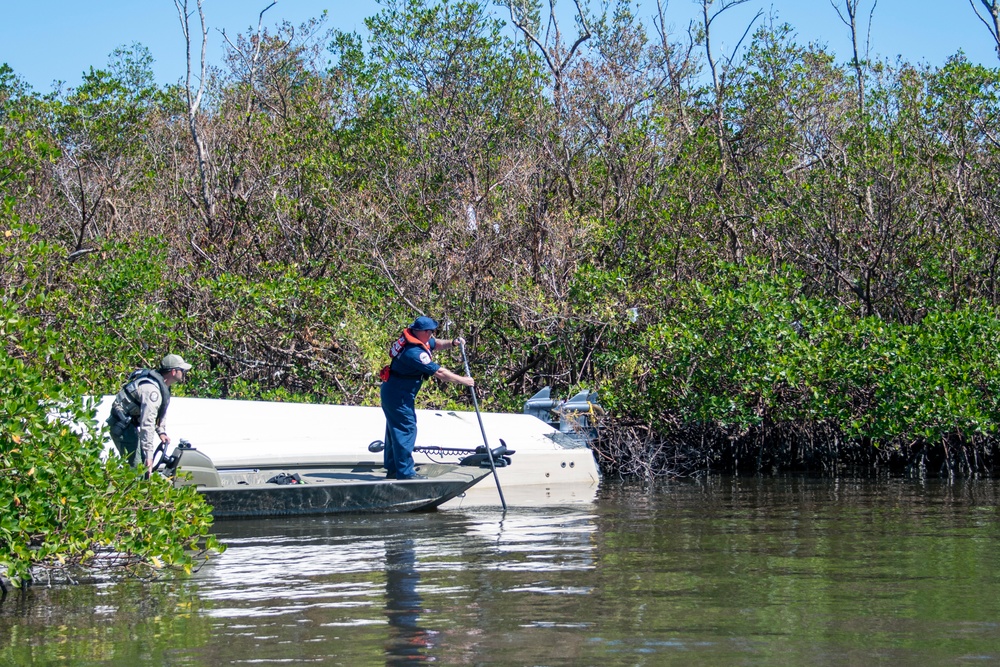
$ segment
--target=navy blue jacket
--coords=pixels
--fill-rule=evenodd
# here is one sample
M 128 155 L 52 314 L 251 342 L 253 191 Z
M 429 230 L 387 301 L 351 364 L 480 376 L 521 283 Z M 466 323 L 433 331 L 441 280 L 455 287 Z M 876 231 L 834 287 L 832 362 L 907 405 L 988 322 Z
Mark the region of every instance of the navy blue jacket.
M 389 393 L 398 400 L 407 400 L 413 402 L 424 380 L 434 375 L 441 366 L 432 360 L 431 355 L 419 345 L 407 344 L 401 353 L 391 360 L 389 379 L 384 383 L 383 394 Z M 433 351 L 436 346 L 436 340 L 432 337 L 428 342 L 428 347 Z

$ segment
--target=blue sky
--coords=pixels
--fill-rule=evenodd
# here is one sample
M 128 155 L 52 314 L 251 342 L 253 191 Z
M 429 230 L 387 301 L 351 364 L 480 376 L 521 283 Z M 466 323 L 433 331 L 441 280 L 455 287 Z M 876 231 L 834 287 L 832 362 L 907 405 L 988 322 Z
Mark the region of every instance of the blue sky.
M 70 87 L 79 83 L 84 70 L 107 65 L 108 55 L 118 46 L 139 42 L 149 48 L 155 58 L 154 71 L 159 84 L 179 81 L 184 75 L 184 47 L 174 0 L 0 0 L 0 62 L 6 62 L 38 92 L 49 92 L 55 79 L 65 81 Z M 961 48 L 972 61 L 994 67 L 1000 65 L 988 32 L 973 12 L 968 0 L 878 0 L 871 27 L 871 50 L 874 55 L 939 65 Z M 847 28 L 840 21 L 829 0 L 751 0 L 722 16 L 715 29 L 720 45 L 732 49 L 757 9 L 776 13 L 779 19 L 792 25 L 800 42 L 819 41 L 834 51 L 842 61 L 850 54 Z M 265 25 L 271 26 L 286 18 L 295 25 L 328 10 L 330 26 L 364 33 L 363 19 L 380 9 L 375 0 L 280 0 L 265 15 Z M 232 35 L 257 25 L 258 14 L 271 0 L 204 0 L 205 15 L 210 27 L 209 63 L 220 64 L 223 40 L 220 29 Z M 666 6 L 667 24 L 679 38 L 699 10 L 697 0 L 671 0 Z M 656 7 L 655 0 L 640 0 L 640 16 L 651 17 Z M 872 0 L 861 0 L 866 22 Z M 571 0 L 559 0 L 559 6 L 568 7 Z

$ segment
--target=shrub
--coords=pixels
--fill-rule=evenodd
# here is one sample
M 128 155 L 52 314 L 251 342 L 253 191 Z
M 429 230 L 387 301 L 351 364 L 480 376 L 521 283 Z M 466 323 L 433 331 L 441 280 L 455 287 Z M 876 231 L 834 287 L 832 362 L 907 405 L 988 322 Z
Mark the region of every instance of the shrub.
M 20 318 L 6 302 L 0 304 L 0 372 L 5 380 L 0 385 L 0 506 L 7 508 L 0 516 L 0 567 L 14 586 L 21 586 L 40 572 L 71 571 L 77 567 L 100 568 L 124 567 L 135 574 L 148 575 L 167 565 L 189 571 L 211 550 L 221 548 L 210 533 L 211 510 L 193 488 L 176 488 L 165 478 L 156 476 L 144 481 L 141 472 L 123 464 L 118 457 L 102 458 L 103 438 L 91 404 L 80 396 L 79 384 L 57 382 L 54 367 L 72 377 L 76 372 L 55 335 L 40 328 L 38 321 Z
M 703 460 L 738 468 L 836 466 L 852 461 L 910 465 L 936 459 L 944 473 L 986 471 L 996 446 L 1000 408 L 1000 319 L 986 304 L 930 312 L 919 323 L 905 324 L 854 315 L 833 302 L 805 296 L 801 277 L 787 268 L 774 272 L 752 262 L 744 267 L 722 265 L 713 279 L 681 286 L 673 296 L 675 305 L 645 331 L 645 348 L 604 399 L 613 414 L 630 413 L 681 448 L 685 439 L 696 433 L 710 453 L 701 452 Z

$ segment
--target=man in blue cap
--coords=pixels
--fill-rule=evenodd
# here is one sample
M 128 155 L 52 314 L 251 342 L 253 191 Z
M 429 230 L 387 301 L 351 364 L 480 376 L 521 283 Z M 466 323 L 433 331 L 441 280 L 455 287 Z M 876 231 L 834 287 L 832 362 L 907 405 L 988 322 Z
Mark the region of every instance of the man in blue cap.
M 434 351 L 447 349 L 464 344 L 464 339 L 438 340 L 433 336 L 439 325 L 431 317 L 420 316 L 389 346 L 390 363 L 381 371 L 381 402 L 386 421 L 384 464 L 387 471 L 387 478 L 403 480 L 417 478 L 412 455 L 417 434 L 415 404 L 415 398 L 424 380 L 431 377 L 472 387 L 475 383 L 472 377 L 460 376 L 434 362 L 432 356 Z

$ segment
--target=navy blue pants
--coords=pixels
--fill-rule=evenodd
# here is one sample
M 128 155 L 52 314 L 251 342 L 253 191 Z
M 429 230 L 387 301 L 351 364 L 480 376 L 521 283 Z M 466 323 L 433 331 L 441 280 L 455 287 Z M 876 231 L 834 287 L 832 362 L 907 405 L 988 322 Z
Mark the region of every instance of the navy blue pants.
M 389 476 L 394 476 L 399 479 L 411 477 L 415 474 L 413 454 L 417 432 L 416 415 L 413 398 L 405 395 L 401 396 L 383 383 L 380 391 L 382 407 L 386 420 L 385 446 L 384 451 L 384 466 Z

